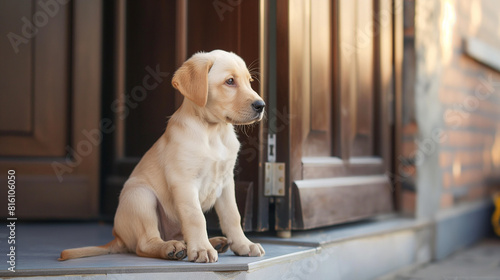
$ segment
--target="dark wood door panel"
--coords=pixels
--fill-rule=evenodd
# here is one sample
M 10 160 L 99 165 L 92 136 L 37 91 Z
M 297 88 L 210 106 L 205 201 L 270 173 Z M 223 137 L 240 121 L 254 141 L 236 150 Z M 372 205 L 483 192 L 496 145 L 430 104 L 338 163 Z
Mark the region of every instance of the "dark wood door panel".
M 331 109 L 332 95 L 332 76 L 331 53 L 330 49 L 331 45 L 331 12 L 329 0 L 310 1 L 311 20 L 309 18 L 310 32 L 306 36 L 310 36 L 310 65 L 304 65 L 305 69 L 310 69 L 309 78 L 310 76 L 309 89 L 304 92 L 304 103 L 306 114 L 311 117 L 306 117 L 306 129 L 305 133 L 306 137 L 303 147 L 303 156 L 331 156 L 331 142 L 332 128 L 331 121 L 333 113 Z
M 95 194 L 89 186 L 92 182 L 89 179 L 87 175 L 73 176 L 68 176 L 61 182 L 57 177 L 53 175 L 53 169 L 48 173 L 42 175 L 38 175 L 27 173 L 20 163 L 13 168 L 10 164 L 0 163 L 0 169 L 7 174 L 7 170 L 13 169 L 16 173 L 16 206 L 15 217 L 25 219 L 57 219 L 92 218 L 96 217 L 96 203 L 88 203 L 95 200 Z M 7 184 L 2 181 L 0 188 L 1 193 L 8 193 Z M 46 162 L 46 166 L 50 166 L 50 162 Z M 3 212 L 1 216 L 6 215 Z
M 348 163 L 337 157 L 306 157 L 302 159 L 303 169 L 303 180 L 322 178 L 339 177 L 353 176 L 374 175 L 383 174 L 386 169 L 384 161 L 379 157 L 355 157 L 350 159 Z
M 67 126 L 69 118 L 68 114 L 69 62 L 69 6 L 63 6 L 46 24 L 30 31 L 35 32 L 33 38 L 23 37 L 24 42 L 16 48 L 2 40 L 2 55 L 13 64 L 2 64 L 0 71 L 5 74 L 4 80 L 0 84 L 2 95 L 1 105 L 2 117 L 0 123 L 0 154 L 7 156 L 64 156 L 68 138 Z M 33 12 L 42 12 L 40 5 L 35 5 L 36 2 L 22 1 L 18 3 L 13 1 L 3 1 L 5 5 L 10 5 L 16 13 L 10 16 L 10 10 L 0 10 L 1 16 L 12 33 L 23 36 L 23 30 L 30 30 L 22 19 L 32 19 Z
M 0 29 L 23 36 L 17 50 L 2 40 L 0 55 L 2 62 L 0 66 L 0 112 L 7 112 L 7 116 L 1 114 L 0 127 L 0 172 L 6 175 L 8 170 L 14 170 L 16 178 L 16 217 L 26 219 L 74 219 L 95 218 L 98 214 L 99 132 L 100 103 L 101 31 L 101 0 L 59 2 L 54 0 L 49 8 L 41 1 L 0 1 Z M 7 193 L 7 183 L 5 175 L 0 185 L 0 192 Z M 6 60 L 14 65 L 3 65 Z
M 331 42 L 330 38 L 331 30 L 331 16 L 330 1 L 311 1 L 311 17 L 315 19 L 311 21 L 311 63 L 311 118 L 310 131 L 320 133 L 325 133 L 325 142 L 330 142 L 331 128 L 331 100 L 332 80 L 331 50 L 330 52 Z M 329 149 L 325 149 L 324 152 L 326 155 L 330 155 Z M 321 114 L 315 112 L 322 112 Z
M 289 22 L 291 32 L 290 41 L 290 50 L 292 54 L 289 59 L 291 71 L 290 76 L 291 112 L 295 125 L 292 133 L 300 143 L 300 151 L 296 151 L 302 156 L 314 157 L 331 155 L 331 120 L 332 84 L 331 80 L 332 68 L 330 61 L 330 45 L 331 23 L 330 1 L 322 0 L 320 1 L 297 1 L 290 10 L 294 20 Z
M 296 208 L 293 226 L 296 229 L 308 229 L 336 224 L 344 222 L 357 220 L 392 211 L 392 203 L 390 194 L 391 190 L 391 186 L 390 182 L 386 176 L 378 176 L 373 176 L 343 177 L 328 179 L 323 179 L 300 181 L 295 181 L 293 186 L 294 190 Z
M 351 103 L 352 129 L 353 135 L 352 152 L 351 156 L 371 156 L 373 153 L 374 140 L 373 135 L 375 114 L 374 116 L 374 83 L 373 79 L 374 44 L 373 33 L 368 28 L 374 26 L 373 17 L 373 0 L 358 0 L 355 11 L 356 27 L 354 35 L 356 39 L 355 46 L 355 51 L 349 57 L 355 60 L 354 67 L 356 67 L 355 81 L 352 83 L 355 88 Z
M 176 8 L 175 1 L 151 1 L 127 1 L 126 46 L 126 63 L 125 92 L 121 93 L 127 102 L 122 104 L 124 108 L 120 117 L 124 123 L 125 129 L 124 134 L 116 136 L 123 138 L 124 145 L 123 157 L 139 159 L 154 143 L 163 133 L 166 127 L 168 118 L 176 111 L 175 96 L 175 91 L 171 84 L 171 80 L 176 68 L 175 45 L 176 37 Z
M 215 6 L 213 1 L 197 0 L 192 1 L 188 1 L 188 42 L 187 50 L 188 56 L 199 51 L 210 51 L 216 49 L 222 49 L 228 51 L 238 52 L 241 46 L 237 36 L 242 35 L 241 30 L 242 3 L 233 6 L 229 6 L 230 9 L 226 9 L 220 10 Z
M 388 0 L 326 1 L 298 0 L 289 3 L 289 9 L 292 20 L 288 22 L 290 26 L 290 103 L 292 115 L 290 126 L 291 180 L 292 188 L 283 199 L 277 198 L 277 230 L 306 229 L 356 220 L 392 211 L 393 207 L 390 180 L 385 174 L 390 166 L 387 152 L 390 148 L 391 142 L 388 136 L 389 128 L 386 103 L 390 90 L 385 82 L 383 87 L 376 87 L 381 84 L 377 79 L 384 78 L 386 83 L 391 63 L 384 55 L 383 66 L 376 47 L 380 38 L 375 36 L 376 20 L 375 7 L 379 7 L 378 1 L 387 4 Z M 279 220 L 291 213 L 295 213 L 290 224 Z M 388 39 L 385 29 L 384 39 Z M 325 24 L 333 29 L 324 28 Z
M 32 72 L 30 71 L 32 64 L 32 43 L 24 43 L 17 37 L 21 32 L 23 24 L 21 17 L 31 14 L 32 4 L 32 0 L 22 0 L 20 1 L 0 1 L 0 34 L 5 35 L 0 42 L 0 74 L 0 103 L 2 107 L 0 111 L 0 134 L 29 134 L 32 130 L 32 123 L 33 119 L 32 110 Z

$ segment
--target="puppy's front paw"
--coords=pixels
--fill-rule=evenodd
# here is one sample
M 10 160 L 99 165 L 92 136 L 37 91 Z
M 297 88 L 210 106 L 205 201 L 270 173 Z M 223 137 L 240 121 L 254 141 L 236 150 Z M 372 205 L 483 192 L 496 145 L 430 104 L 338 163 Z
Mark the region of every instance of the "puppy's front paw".
M 265 251 L 261 245 L 258 243 L 246 242 L 239 244 L 235 243 L 231 245 L 231 250 L 236 254 L 234 255 L 243 256 L 258 257 L 263 256 L 265 255 Z
M 218 254 L 216 250 L 211 245 L 208 241 L 206 245 L 196 245 L 190 246 L 190 244 L 188 244 L 188 260 L 193 262 L 202 263 L 210 263 L 217 262 L 218 258 Z

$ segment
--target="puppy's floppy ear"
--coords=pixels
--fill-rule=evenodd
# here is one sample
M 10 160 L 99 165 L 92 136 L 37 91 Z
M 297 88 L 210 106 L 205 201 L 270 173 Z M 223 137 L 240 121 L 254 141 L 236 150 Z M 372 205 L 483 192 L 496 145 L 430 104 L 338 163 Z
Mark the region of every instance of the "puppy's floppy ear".
M 175 73 L 172 80 L 173 87 L 180 91 L 184 96 L 202 108 L 206 105 L 208 97 L 208 73 L 213 63 L 213 57 L 207 53 L 197 53 L 185 62 L 183 64 Z

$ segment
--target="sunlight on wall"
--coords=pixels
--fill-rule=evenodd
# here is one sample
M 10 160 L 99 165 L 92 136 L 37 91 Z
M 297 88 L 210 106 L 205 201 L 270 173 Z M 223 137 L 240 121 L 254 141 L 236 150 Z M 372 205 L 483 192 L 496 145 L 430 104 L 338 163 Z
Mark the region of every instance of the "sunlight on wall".
M 500 8 L 499 11 L 497 13 L 497 17 L 496 17 L 498 22 L 497 23 L 498 26 L 500 26 Z M 500 37 L 500 28 L 497 28 L 497 36 Z
M 460 176 L 461 174 L 461 162 L 457 159 L 455 159 L 453 163 L 452 169 L 453 177 L 456 178 Z
M 485 176 L 490 175 L 492 167 L 492 154 L 491 149 L 494 139 L 493 141 L 493 137 L 490 136 L 489 138 L 488 136 L 484 146 L 483 153 L 483 173 Z
M 453 54 L 453 31 L 456 20 L 456 16 L 454 4 L 455 1 L 451 0 L 445 0 L 442 2 L 441 13 L 441 32 L 440 41 L 442 53 L 443 61 L 446 65 L 451 59 Z
M 472 35 L 476 34 L 479 27 L 481 23 L 482 17 L 481 1 L 477 0 L 472 0 L 470 4 L 471 4 L 470 9 L 470 17 L 469 34 Z
M 500 125 L 498 125 L 497 130 L 495 137 L 495 141 L 493 144 L 491 151 L 491 156 L 493 164 L 496 169 L 500 168 Z

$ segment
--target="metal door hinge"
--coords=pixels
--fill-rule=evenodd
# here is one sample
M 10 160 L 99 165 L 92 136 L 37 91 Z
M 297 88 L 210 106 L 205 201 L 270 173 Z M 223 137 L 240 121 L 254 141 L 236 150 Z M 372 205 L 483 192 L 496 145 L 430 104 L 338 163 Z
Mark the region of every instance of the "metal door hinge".
M 276 163 L 276 134 L 268 134 L 267 150 L 268 162 L 265 163 L 265 183 L 264 196 L 285 196 L 285 163 Z
M 265 164 L 265 196 L 285 196 L 285 163 L 267 162 Z
M 274 134 L 268 134 L 267 148 L 268 162 L 275 162 L 276 160 L 276 135 Z

